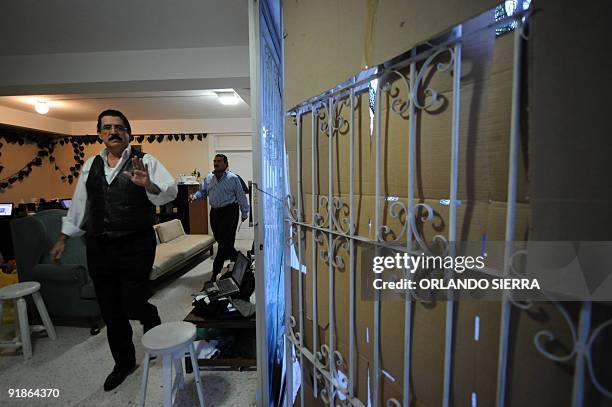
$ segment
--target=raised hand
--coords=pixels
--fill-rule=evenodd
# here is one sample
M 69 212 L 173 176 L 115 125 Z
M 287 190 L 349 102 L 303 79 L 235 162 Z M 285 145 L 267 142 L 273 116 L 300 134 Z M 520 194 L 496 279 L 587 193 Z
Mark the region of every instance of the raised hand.
M 150 189 L 151 185 L 151 182 L 148 169 L 148 166 L 143 164 L 142 159 L 136 157 L 132 157 L 133 172 L 124 171 L 124 175 L 130 178 L 132 182 L 136 184 L 145 188 Z

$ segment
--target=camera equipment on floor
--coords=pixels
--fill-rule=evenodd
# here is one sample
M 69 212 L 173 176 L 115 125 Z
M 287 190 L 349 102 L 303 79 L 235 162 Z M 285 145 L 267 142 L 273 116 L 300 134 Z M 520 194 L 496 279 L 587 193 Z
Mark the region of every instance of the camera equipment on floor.
M 230 300 L 244 300 L 248 302 L 255 288 L 255 280 L 252 268 L 252 260 L 238 252 L 236 261 L 231 272 L 227 272 L 223 274 L 219 281 L 206 283 L 203 290 L 200 295 L 196 295 L 194 300 L 193 305 L 197 314 L 205 318 L 214 316 L 217 317 L 239 315 L 244 314 L 232 304 Z

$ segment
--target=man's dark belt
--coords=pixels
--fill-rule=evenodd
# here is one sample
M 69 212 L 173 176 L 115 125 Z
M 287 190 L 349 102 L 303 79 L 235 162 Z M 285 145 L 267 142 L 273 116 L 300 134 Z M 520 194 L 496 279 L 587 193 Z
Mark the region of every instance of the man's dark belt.
M 220 207 L 215 207 L 217 208 L 213 207 L 212 209 L 214 210 L 218 210 L 234 206 L 238 206 L 239 204 L 236 202 L 232 203 L 231 203 L 227 205 Z

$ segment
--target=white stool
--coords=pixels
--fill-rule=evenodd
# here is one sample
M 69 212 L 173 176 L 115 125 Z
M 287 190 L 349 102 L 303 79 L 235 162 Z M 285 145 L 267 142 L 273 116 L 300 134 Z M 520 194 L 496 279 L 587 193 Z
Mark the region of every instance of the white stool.
M 164 407 L 169 407 L 173 404 L 177 390 L 184 388 L 182 359 L 187 352 L 189 353 L 194 372 L 196 387 L 201 407 L 205 406 L 202 384 L 193 342 L 196 337 L 196 328 L 192 323 L 180 321 L 167 323 L 157 326 L 147 332 L 142 338 L 142 342 L 145 352 L 143 378 L 141 393 L 141 407 L 145 404 L 150 358 L 154 355 L 162 356 L 164 381 Z M 175 381 L 176 389 L 172 382 L 172 367 L 173 363 L 176 371 Z
M 15 308 L 17 314 L 15 320 L 15 327 L 16 335 L 14 339 L 10 341 L 0 341 L 0 348 L 6 347 L 13 348 L 22 348 L 24 357 L 27 361 L 32 355 L 32 351 L 30 333 L 46 330 L 48 337 L 54 341 L 57 337 L 53 325 L 48 314 L 42 298 L 39 293 L 40 283 L 36 282 L 22 282 L 0 288 L 0 325 L 2 321 L 3 302 L 7 300 L 14 300 Z M 37 325 L 30 327 L 28 319 L 26 303 L 24 297 L 31 294 L 44 326 Z

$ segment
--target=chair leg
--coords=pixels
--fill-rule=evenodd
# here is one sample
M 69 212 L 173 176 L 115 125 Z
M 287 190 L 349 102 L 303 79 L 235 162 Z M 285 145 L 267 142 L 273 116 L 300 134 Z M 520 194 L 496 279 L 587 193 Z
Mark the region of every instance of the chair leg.
M 43 300 L 39 292 L 34 292 L 32 295 L 33 299 L 42 321 L 45 328 L 50 339 L 56 340 L 57 336 L 52 322 L 47 311 Z
M 19 330 L 21 338 L 21 344 L 23 352 L 24 358 L 26 360 L 32 357 L 32 351 L 30 335 L 30 330 L 26 304 L 25 300 L 22 298 L 18 298 L 15 302 L 15 308 L 17 311 L 17 317 L 19 326 Z
M 195 383 L 200 403 L 200 407 L 205 407 L 205 403 L 202 384 L 201 381 L 201 375 L 193 343 L 191 343 L 189 347 L 189 351 L 191 359 L 191 363 L 194 371 L 194 375 Z
M 184 385 L 183 368 L 181 359 L 180 357 L 174 359 L 174 363 L 176 375 L 176 381 L 177 387 L 180 391 L 184 389 Z
M 146 353 L 145 356 L 144 360 L 143 377 L 141 391 L 141 407 L 144 407 L 145 405 L 146 396 L 148 379 L 150 358 L 148 353 Z
M 164 407 L 172 407 L 172 395 L 173 391 L 172 380 L 172 355 L 163 355 L 163 374 L 164 380 L 163 384 L 164 390 Z

